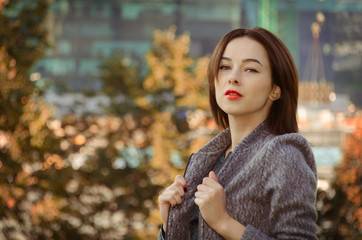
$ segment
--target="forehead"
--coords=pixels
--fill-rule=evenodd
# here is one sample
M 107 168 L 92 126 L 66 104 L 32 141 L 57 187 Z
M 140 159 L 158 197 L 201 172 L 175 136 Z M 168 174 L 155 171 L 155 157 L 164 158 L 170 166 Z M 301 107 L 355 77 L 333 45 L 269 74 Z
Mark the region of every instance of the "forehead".
M 240 37 L 232 40 L 227 44 L 223 54 L 224 55 L 221 56 L 230 58 L 236 60 L 240 60 L 249 58 L 253 58 L 258 60 L 262 62 L 262 63 L 269 64 L 268 56 L 267 52 L 262 44 L 261 44 L 255 40 L 248 37 Z

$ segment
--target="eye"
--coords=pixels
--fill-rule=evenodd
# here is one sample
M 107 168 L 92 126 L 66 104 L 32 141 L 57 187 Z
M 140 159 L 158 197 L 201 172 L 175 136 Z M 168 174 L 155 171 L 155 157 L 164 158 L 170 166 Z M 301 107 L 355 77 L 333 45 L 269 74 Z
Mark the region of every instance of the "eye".
M 245 71 L 250 73 L 253 72 L 259 72 L 255 69 L 251 68 L 246 68 L 246 70 Z
M 230 69 L 230 67 L 226 65 L 220 65 L 219 68 L 221 70 L 226 70 Z

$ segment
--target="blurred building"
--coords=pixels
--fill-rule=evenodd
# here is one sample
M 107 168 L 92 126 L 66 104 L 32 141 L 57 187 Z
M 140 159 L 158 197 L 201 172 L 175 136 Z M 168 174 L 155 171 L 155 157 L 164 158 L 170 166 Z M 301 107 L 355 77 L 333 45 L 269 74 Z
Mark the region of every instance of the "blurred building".
M 340 162 L 342 158 L 346 135 L 354 131 L 354 125 L 349 123 L 359 114 L 355 107 L 351 102 L 348 95 L 338 94 L 332 100 L 326 103 L 300 103 L 298 109 L 298 123 L 301 134 L 310 142 L 317 164 L 319 178 L 330 180 L 334 179 L 334 169 Z
M 198 57 L 210 54 L 221 37 L 232 29 L 240 27 L 264 27 L 277 34 L 287 45 L 295 59 L 301 79 L 300 94 L 299 121 L 301 132 L 311 143 L 317 160 L 320 176 L 327 178 L 333 177 L 333 168 L 340 160 L 342 153 L 342 145 L 345 134 L 350 130 L 347 123 L 355 111 L 352 106 L 357 109 L 362 107 L 362 1 L 357 0 L 146 0 L 54 0 L 47 23 L 50 30 L 49 37 L 52 46 L 47 52 L 45 57 L 34 67 L 33 80 L 37 80 L 39 85 L 45 78 L 54 81 L 56 88 L 78 92 L 83 91 L 97 92 L 102 88 L 102 82 L 99 76 L 99 65 L 105 59 L 115 54 L 120 55 L 131 63 L 133 58 L 144 60 L 144 56 L 152 47 L 154 29 L 166 29 L 176 24 L 178 33 L 189 33 L 191 38 L 190 56 Z M 49 95 L 47 99 L 60 106 L 64 106 L 64 113 L 70 113 L 76 102 L 90 103 L 78 107 L 79 111 L 97 112 L 97 106 L 107 104 L 107 99 L 102 96 L 92 100 L 84 98 L 80 94 L 70 95 L 66 93 L 61 96 Z M 313 29 L 316 22 L 319 26 L 317 43 Z
M 186 1 L 180 0 L 146 0 L 142 1 L 114 0 L 79 0 L 69 1 L 56 0 L 53 6 L 49 16 L 50 39 L 53 46 L 48 52 L 45 58 L 39 62 L 35 70 L 40 72 L 42 76 L 54 79 L 57 84 L 63 84 L 66 88 L 77 91 L 86 90 L 100 90 L 101 84 L 98 75 L 98 66 L 103 59 L 115 54 L 121 54 L 126 58 L 138 57 L 142 58 L 150 50 L 153 39 L 153 33 L 155 29 L 166 29 L 176 24 L 178 33 L 187 32 L 191 34 L 192 42 L 190 53 L 193 56 L 199 56 L 210 53 L 222 35 L 231 29 L 240 26 L 241 18 L 241 0 L 227 0 L 223 1 L 213 0 Z
M 179 33 L 188 32 L 191 37 L 191 46 L 190 55 L 194 57 L 204 56 L 211 53 L 221 36 L 233 28 L 261 26 L 274 32 L 284 41 L 291 51 L 296 61 L 302 80 L 308 60 L 308 54 L 313 44 L 311 25 L 315 20 L 316 13 L 320 11 L 324 14 L 325 20 L 320 36 L 321 54 L 324 60 L 326 79 L 334 84 L 338 93 L 348 93 L 357 105 L 362 106 L 362 100 L 357 91 L 361 91 L 362 61 L 362 2 L 358 0 L 209 0 L 140 0 L 136 1 L 124 0 L 54 0 L 48 19 L 48 24 L 50 31 L 49 38 L 52 45 L 45 57 L 34 67 L 34 72 L 39 72 L 43 78 L 49 78 L 55 81 L 56 86 L 75 91 L 98 91 L 102 85 L 99 75 L 98 66 L 103 59 L 109 57 L 113 54 L 122 54 L 125 58 L 142 57 L 151 49 L 154 29 L 167 29 L 172 25 L 176 25 Z

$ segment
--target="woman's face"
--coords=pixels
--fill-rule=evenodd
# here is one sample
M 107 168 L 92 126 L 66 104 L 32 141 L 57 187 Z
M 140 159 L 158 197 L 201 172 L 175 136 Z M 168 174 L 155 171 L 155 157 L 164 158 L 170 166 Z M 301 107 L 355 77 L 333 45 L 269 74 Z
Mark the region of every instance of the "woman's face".
M 280 96 L 280 90 L 278 86 L 273 86 L 272 81 L 271 67 L 268 58 L 267 52 L 261 44 L 254 40 L 247 37 L 242 37 L 234 39 L 228 43 L 220 61 L 217 79 L 215 79 L 215 95 L 218 106 L 230 117 L 245 117 L 251 120 L 257 119 L 262 121 L 266 119 L 275 96 Z

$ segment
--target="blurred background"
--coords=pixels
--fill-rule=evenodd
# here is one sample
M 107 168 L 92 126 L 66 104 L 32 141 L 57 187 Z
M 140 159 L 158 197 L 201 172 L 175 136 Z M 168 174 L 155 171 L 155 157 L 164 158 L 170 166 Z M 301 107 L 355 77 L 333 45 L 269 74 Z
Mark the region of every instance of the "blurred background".
M 158 193 L 173 180 L 176 174 L 182 174 L 189 156 L 219 132 L 208 108 L 208 92 L 206 70 L 209 58 L 219 39 L 230 30 L 240 27 L 264 27 L 279 36 L 289 48 L 298 67 L 300 80 L 298 122 L 301 134 L 311 143 L 318 167 L 318 188 L 316 205 L 318 212 L 318 238 L 323 239 L 362 239 L 362 36 L 362 0 L 103 0 L 0 0 L 0 239 L 155 239 L 161 223 L 157 205 Z

